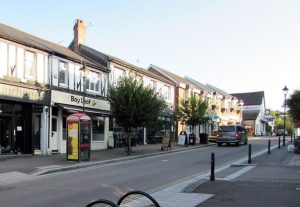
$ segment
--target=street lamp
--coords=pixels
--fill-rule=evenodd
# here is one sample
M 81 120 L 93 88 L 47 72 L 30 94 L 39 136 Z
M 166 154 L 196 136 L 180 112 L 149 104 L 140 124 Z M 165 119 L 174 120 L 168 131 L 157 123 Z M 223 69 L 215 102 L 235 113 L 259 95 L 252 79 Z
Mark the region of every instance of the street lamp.
M 284 126 L 283 141 L 283 146 L 285 146 L 285 139 L 286 125 L 286 95 L 288 94 L 288 90 L 289 90 L 286 85 L 282 90 L 283 90 L 284 96 Z
M 82 101 L 83 105 L 83 114 L 85 110 L 85 102 L 86 88 L 86 84 L 87 72 L 85 62 L 82 67 L 79 69 L 80 71 L 81 76 L 83 80 L 83 85 L 82 83 L 83 87 L 83 97 Z

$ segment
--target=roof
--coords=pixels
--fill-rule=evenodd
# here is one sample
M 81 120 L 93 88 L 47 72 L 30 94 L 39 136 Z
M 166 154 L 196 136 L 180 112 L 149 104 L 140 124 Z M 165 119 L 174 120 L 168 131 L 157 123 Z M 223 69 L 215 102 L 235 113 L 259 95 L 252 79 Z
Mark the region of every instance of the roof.
M 131 64 L 125 61 L 115 57 L 102 52 L 101 52 L 82 44 L 80 44 L 79 47 L 79 53 L 86 58 L 101 65 L 101 66 L 109 68 L 108 67 L 108 61 L 111 61 L 119 64 L 136 71 L 137 72 L 156 79 L 169 84 L 172 85 L 174 85 L 174 83 L 156 74 L 144 69 Z M 72 43 L 71 43 L 69 47 L 72 47 Z
M 212 89 L 212 90 L 217 92 L 227 98 L 231 98 L 232 96 L 226 92 L 212 85 L 207 83 L 206 86 Z
M 204 91 L 210 92 L 214 92 L 211 90 L 212 89 L 203 84 L 193 79 L 186 76 L 184 78 L 188 81 L 190 82 L 197 87 Z
M 170 80 L 176 84 L 182 83 L 185 84 L 189 84 L 189 82 L 183 78 L 167 70 L 163 69 L 160 67 L 156 66 L 152 64 L 148 67 L 148 71 L 151 67 L 152 68 L 157 71 L 161 73 L 161 74 L 165 76 Z
M 256 120 L 258 116 L 260 111 L 256 110 L 257 111 L 244 111 L 242 112 L 243 120 Z
M 262 103 L 264 96 L 264 91 L 259 91 L 257 92 L 238 93 L 234 93 L 230 95 L 237 97 L 239 99 L 243 100 L 245 106 L 252 105 L 260 105 L 264 103 Z
M 81 63 L 83 60 L 87 65 L 91 65 L 95 67 L 99 66 L 82 57 L 73 51 L 68 48 L 62 46 L 58 44 L 45 40 L 22 31 L 6 25 L 0 23 L 0 38 L 1 38 L 21 44 L 30 47 L 41 50 L 48 53 L 52 54 Z

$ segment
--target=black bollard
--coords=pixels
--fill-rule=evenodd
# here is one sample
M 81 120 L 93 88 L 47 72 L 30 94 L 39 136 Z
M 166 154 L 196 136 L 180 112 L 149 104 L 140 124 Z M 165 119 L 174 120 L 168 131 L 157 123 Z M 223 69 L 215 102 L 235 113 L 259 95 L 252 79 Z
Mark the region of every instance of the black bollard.
M 248 162 L 250 165 L 251 161 L 251 144 L 249 144 L 248 147 Z
M 214 181 L 215 179 L 215 172 L 214 174 L 215 166 L 215 154 L 213 153 L 211 153 L 211 170 L 210 181 Z
M 269 138 L 268 143 L 268 154 L 270 154 L 270 152 L 271 140 Z
M 281 143 L 280 138 L 279 136 L 278 143 L 278 149 L 280 149 L 280 141 Z

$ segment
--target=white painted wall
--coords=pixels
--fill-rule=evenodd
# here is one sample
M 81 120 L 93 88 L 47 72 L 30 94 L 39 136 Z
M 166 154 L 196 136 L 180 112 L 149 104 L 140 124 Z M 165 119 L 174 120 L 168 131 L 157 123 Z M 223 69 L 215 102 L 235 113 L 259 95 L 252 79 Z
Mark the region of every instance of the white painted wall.
M 7 63 L 8 55 L 8 44 L 0 41 L 0 76 L 2 79 L 4 75 L 7 75 L 8 61 Z

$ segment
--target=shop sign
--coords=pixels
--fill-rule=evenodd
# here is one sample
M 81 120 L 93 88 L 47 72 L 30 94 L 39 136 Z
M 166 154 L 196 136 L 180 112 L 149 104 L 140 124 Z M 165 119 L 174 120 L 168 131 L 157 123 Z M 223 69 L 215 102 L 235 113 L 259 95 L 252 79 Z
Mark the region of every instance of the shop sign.
M 23 99 L 35 101 L 41 100 L 44 98 L 45 92 L 41 90 L 37 90 L 33 89 L 25 88 L 14 86 L 4 84 L 0 84 L 0 95 L 10 97 Z
M 88 108 L 98 109 L 103 110 L 110 110 L 110 105 L 108 101 L 96 99 L 91 98 L 87 97 L 84 98 L 83 96 L 66 93 L 58 91 L 52 90 L 51 93 L 51 102 L 56 103 L 58 103 L 70 105 L 83 107 L 83 102 L 85 103 L 84 106 Z

